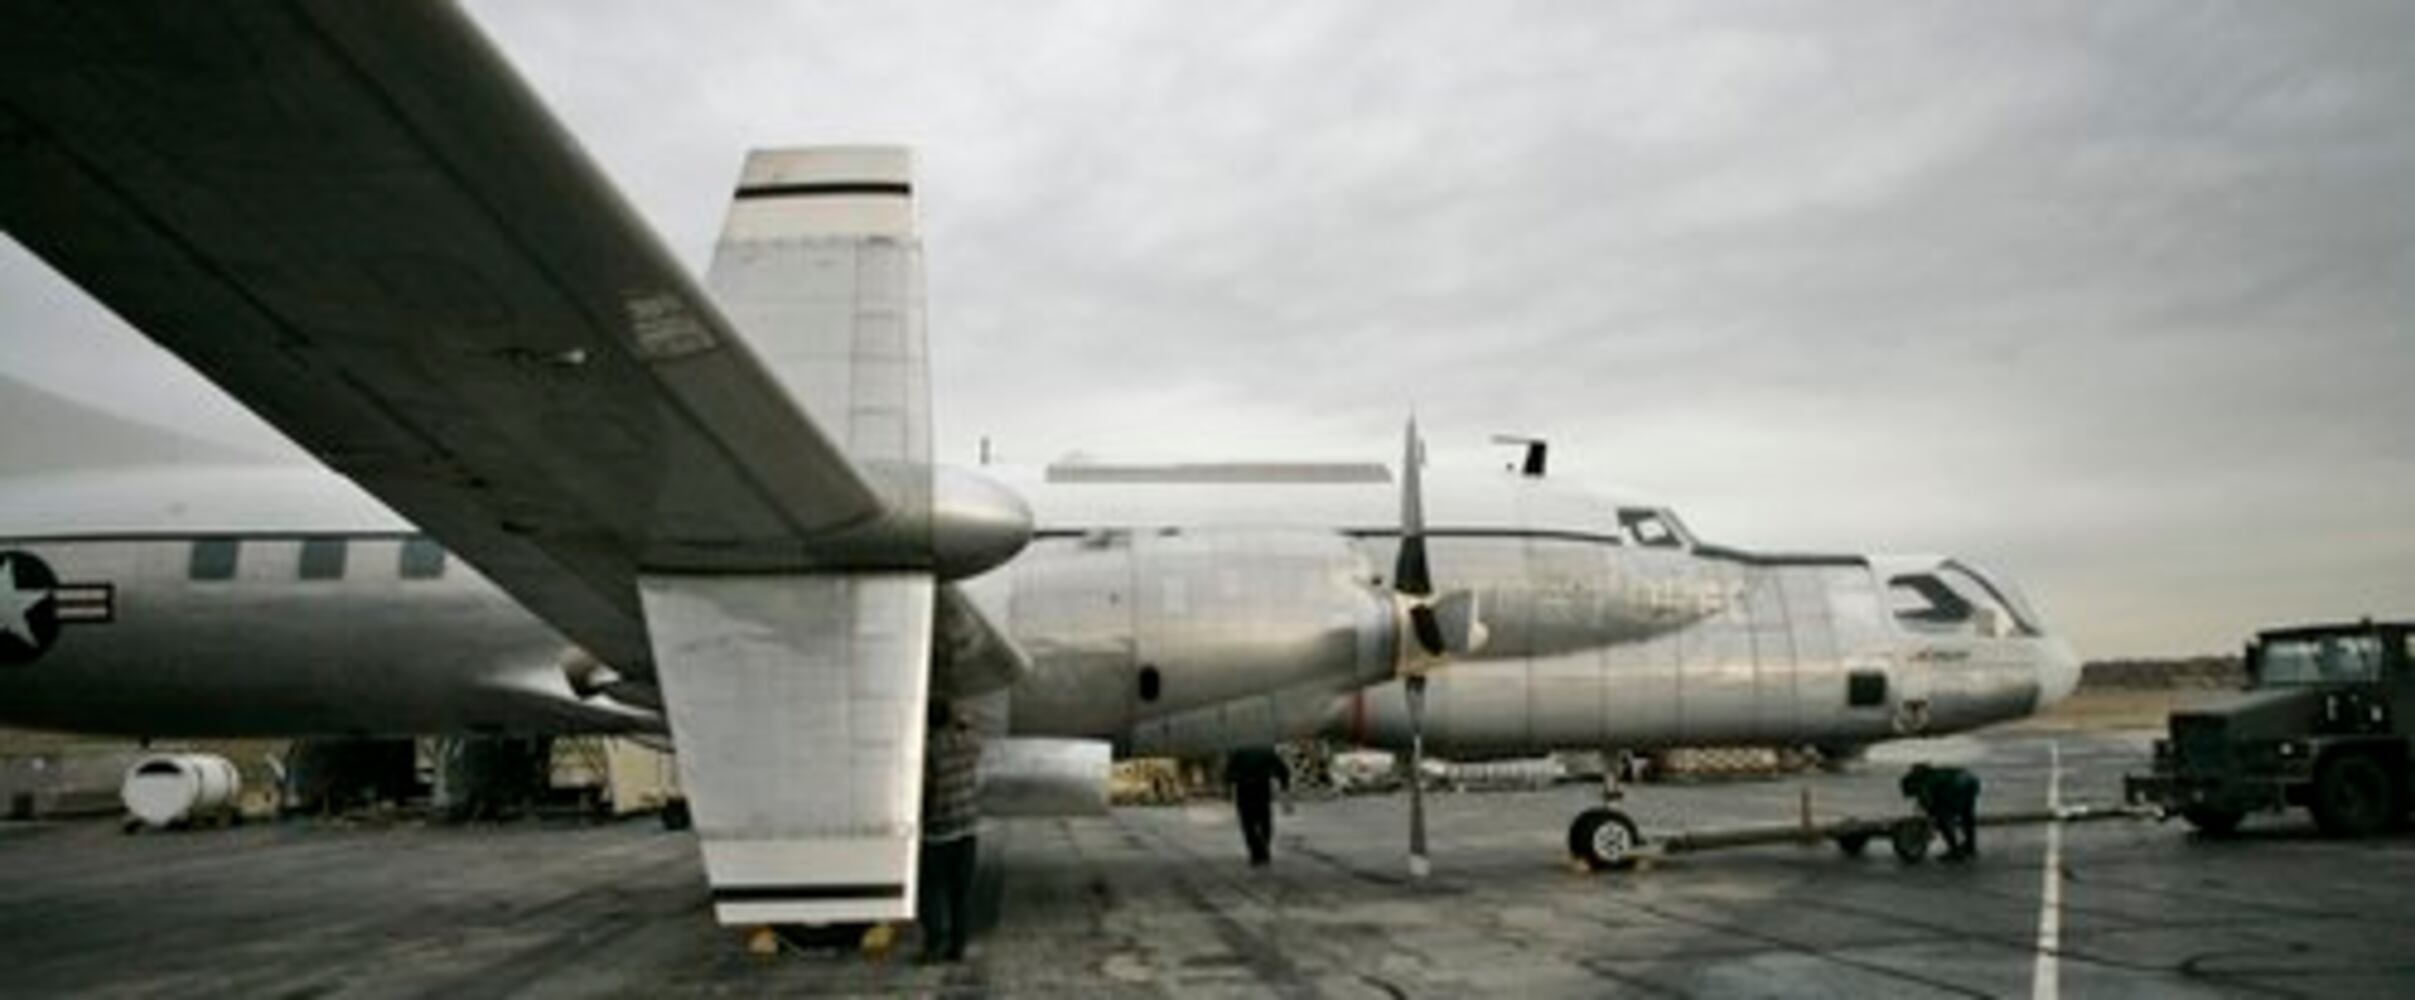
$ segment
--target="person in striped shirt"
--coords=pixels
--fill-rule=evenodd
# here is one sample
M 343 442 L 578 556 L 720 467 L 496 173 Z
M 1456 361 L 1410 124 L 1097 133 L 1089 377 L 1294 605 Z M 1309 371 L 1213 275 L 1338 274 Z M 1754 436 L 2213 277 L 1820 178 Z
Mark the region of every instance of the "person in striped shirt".
M 920 915 L 924 934 L 922 956 L 929 961 L 962 961 L 970 934 L 970 900 L 977 855 L 979 742 L 968 719 L 944 701 L 933 700 L 928 709 L 922 818 Z

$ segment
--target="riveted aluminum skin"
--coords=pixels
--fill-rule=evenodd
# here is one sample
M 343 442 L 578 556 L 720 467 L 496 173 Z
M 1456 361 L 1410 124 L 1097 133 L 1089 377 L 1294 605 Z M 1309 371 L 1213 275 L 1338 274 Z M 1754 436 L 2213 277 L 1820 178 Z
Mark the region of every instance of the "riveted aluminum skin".
M 1567 747 L 1798 743 L 1846 747 L 1902 736 L 1951 731 L 2022 716 L 2067 693 L 2078 661 L 2066 644 L 2042 634 L 1906 628 L 1889 606 L 1889 578 L 1954 564 L 1938 557 L 1758 555 L 1699 544 L 1684 536 L 1653 546 L 1620 529 L 1621 502 L 1554 483 L 1496 477 L 1440 479 L 1431 500 L 1429 549 L 1439 588 L 1472 590 L 1489 641 L 1436 674 L 1429 695 L 1428 743 L 1440 753 L 1475 755 Z M 1042 540 L 1004 574 L 973 583 L 1013 611 L 1011 630 L 1034 652 L 1034 675 L 1015 691 L 1015 729 L 1025 732 L 1127 732 L 1133 752 L 1204 752 L 1315 733 L 1386 746 L 1406 743 L 1405 700 L 1384 672 L 1396 622 L 1367 618 L 1348 664 L 1336 633 L 1251 634 L 1281 600 L 1200 606 L 1200 588 L 1235 588 L 1315 545 L 1264 546 L 1263 538 L 1345 536 L 1368 595 L 1379 595 L 1397 540 L 1384 525 L 1389 483 L 1257 484 L 1255 489 L 1153 488 L 1126 477 L 1085 476 L 1076 484 L 1019 482 L 1043 511 Z M 1287 530 L 1222 533 L 1178 526 L 1250 518 L 1283 522 Z M 1159 670 L 1157 698 L 1138 698 L 1139 670 Z M 1252 690 L 1223 698 L 1218 678 Z M 1273 573 L 1268 595 L 1295 594 Z M 1247 516 L 1217 507 L 1251 503 Z
M 561 667 L 569 643 L 456 560 L 437 580 L 396 579 L 394 561 L 409 527 L 333 477 L 313 470 L 202 470 L 21 487 L 0 497 L 0 517 L 47 528 L 8 547 L 48 561 L 62 581 L 111 581 L 122 609 L 110 624 L 66 627 L 36 661 L 0 672 L 0 713 L 15 724 L 160 735 L 452 731 L 482 726 L 528 731 L 659 729 L 652 706 L 573 689 Z M 1889 612 L 1887 577 L 1931 571 L 1949 559 L 1749 556 L 1704 546 L 1646 547 L 1619 535 L 1613 510 L 1632 501 L 1506 477 L 1434 476 L 1429 503 L 1437 586 L 1472 590 L 1489 641 L 1436 673 L 1429 696 L 1429 738 L 1441 754 L 1780 740 L 1843 746 L 2018 717 L 2068 694 L 2078 658 L 2052 634 L 1910 629 Z M 1386 745 L 1405 738 L 1405 708 L 1386 672 L 1396 640 L 1385 597 L 1396 503 L 1389 482 L 1224 485 L 1047 484 L 1021 470 L 986 468 L 982 478 L 1029 500 L 1037 537 L 1002 566 L 955 584 L 1021 657 L 945 670 L 951 690 L 1008 685 L 1015 733 L 1108 738 L 1135 752 L 1203 751 L 1313 732 Z M 341 585 L 294 580 L 296 533 L 350 539 L 351 565 Z M 185 578 L 195 537 L 241 540 L 237 578 L 217 584 Z M 1876 703 L 1849 700 L 1854 673 L 1884 678 Z M 1142 670 L 1156 669 L 1156 698 L 1143 698 Z

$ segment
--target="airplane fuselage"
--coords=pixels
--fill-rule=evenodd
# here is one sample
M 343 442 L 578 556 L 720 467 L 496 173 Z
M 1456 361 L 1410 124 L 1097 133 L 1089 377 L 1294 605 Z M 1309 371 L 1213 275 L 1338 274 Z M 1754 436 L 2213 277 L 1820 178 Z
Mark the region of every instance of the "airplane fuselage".
M 19 481 L 0 494 L 0 552 L 41 566 L 52 584 L 12 586 L 25 610 L 17 629 L 1 623 L 0 723 L 148 736 L 654 730 L 662 727 L 653 705 L 594 688 L 566 639 L 337 477 L 314 469 L 172 469 Z M 1601 499 L 1553 480 L 1494 475 L 1432 484 L 1428 536 L 1438 587 L 1471 593 L 1488 638 L 1434 676 L 1427 738 L 1445 752 L 1510 752 L 1537 747 L 1761 742 L 1854 744 L 2017 717 L 2066 692 L 2075 670 L 2068 651 L 2000 595 L 1995 611 L 1952 622 L 1910 622 L 1890 604 L 1891 577 L 1952 569 L 1963 592 L 1996 585 L 1947 562 L 1835 556 L 1760 556 L 1696 544 L 1665 510 Z M 1384 572 L 1398 544 L 1397 489 L 1380 467 L 1214 467 L 991 471 L 1032 502 L 1036 540 L 1012 563 L 963 585 L 1032 661 L 1009 695 L 1016 733 L 1106 738 L 1138 752 L 1195 752 L 1315 733 L 1389 745 L 1406 740 Z

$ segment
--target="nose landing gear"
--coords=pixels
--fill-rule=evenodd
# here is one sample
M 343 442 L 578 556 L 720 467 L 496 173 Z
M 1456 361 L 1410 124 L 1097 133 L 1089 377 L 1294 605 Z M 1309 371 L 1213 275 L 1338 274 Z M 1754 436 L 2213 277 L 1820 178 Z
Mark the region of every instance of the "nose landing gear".
M 1580 812 L 1571 823 L 1568 833 L 1568 847 L 1571 856 L 1593 871 L 1626 869 L 1635 865 L 1638 850 L 1645 845 L 1637 825 L 1622 812 L 1606 807 L 1594 807 Z

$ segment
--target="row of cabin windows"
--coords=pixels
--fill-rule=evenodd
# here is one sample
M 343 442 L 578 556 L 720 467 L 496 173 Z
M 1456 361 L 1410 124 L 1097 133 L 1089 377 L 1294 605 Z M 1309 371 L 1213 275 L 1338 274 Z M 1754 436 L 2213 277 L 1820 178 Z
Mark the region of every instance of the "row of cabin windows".
M 242 540 L 230 539 L 197 539 L 190 552 L 188 578 L 199 581 L 217 581 L 234 579 L 239 563 Z M 336 580 L 344 577 L 348 559 L 348 541 L 340 538 L 311 538 L 302 540 L 297 567 L 297 577 L 303 580 Z M 397 574 L 401 579 L 436 579 L 443 575 L 446 559 L 445 551 L 432 539 L 413 537 L 403 541 L 398 553 Z

